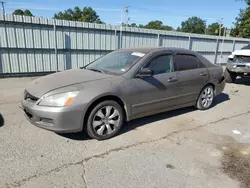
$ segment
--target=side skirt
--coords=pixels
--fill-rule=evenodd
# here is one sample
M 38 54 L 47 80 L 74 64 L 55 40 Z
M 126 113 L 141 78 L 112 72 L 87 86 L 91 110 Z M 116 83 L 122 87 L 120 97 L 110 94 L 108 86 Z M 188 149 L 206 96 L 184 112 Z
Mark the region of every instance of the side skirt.
M 196 101 L 192 102 L 191 102 L 175 106 L 173 106 L 157 110 L 150 112 L 143 113 L 139 114 L 137 114 L 128 118 L 128 121 L 139 118 L 148 116 L 161 113 L 164 112 L 165 112 L 178 109 L 186 107 L 193 106 L 196 104 Z

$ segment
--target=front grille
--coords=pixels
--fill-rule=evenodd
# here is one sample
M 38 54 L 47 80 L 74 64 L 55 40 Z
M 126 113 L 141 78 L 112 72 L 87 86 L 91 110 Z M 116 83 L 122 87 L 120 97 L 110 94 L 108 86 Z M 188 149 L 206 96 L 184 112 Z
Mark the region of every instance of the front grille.
M 32 95 L 28 92 L 25 90 L 24 94 L 24 98 L 25 100 L 29 100 L 34 101 L 34 102 L 38 100 L 39 98 L 36 97 Z
M 250 56 L 245 56 L 239 55 L 234 57 L 234 62 L 240 63 L 243 62 L 241 63 L 250 62 Z
M 237 65 L 237 67 L 245 67 L 245 65 Z

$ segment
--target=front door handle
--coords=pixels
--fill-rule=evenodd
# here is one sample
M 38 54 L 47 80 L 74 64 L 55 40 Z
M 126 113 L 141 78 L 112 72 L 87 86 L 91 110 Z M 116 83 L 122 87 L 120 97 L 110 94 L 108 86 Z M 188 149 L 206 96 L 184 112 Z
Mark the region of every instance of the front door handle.
M 200 76 L 207 76 L 207 73 L 206 72 L 202 72 L 201 74 L 200 72 Z
M 174 77 L 170 77 L 168 80 L 168 82 L 174 82 L 178 81 L 178 78 Z

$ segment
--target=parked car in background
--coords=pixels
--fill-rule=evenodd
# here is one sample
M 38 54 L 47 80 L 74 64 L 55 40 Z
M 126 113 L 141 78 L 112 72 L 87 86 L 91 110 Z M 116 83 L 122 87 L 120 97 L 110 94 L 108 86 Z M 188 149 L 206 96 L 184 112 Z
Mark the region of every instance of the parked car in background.
M 226 67 L 225 74 L 226 80 L 228 83 L 232 83 L 236 81 L 237 76 L 243 76 L 250 75 L 250 45 L 244 47 L 240 50 L 237 50 L 233 52 L 232 53 L 229 57 L 228 55 L 228 61 Z
M 194 106 L 201 110 L 205 110 L 211 107 L 215 96 L 224 90 L 225 84 L 222 67 L 211 63 L 201 55 L 195 52 L 183 49 L 157 47 L 159 48 L 134 48 L 117 50 L 106 55 L 86 66 L 79 69 L 69 70 L 42 77 L 34 81 L 31 85 L 26 88 L 22 104 L 26 117 L 32 124 L 45 129 L 57 132 L 76 132 L 85 130 L 90 137 L 100 140 L 111 138 L 118 133 L 125 121 L 183 107 Z

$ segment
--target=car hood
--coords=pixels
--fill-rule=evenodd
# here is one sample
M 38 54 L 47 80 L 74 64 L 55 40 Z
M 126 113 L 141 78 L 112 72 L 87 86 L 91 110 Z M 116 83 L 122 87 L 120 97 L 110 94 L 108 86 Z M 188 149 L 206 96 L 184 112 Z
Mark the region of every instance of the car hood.
M 84 69 L 70 69 L 72 70 L 63 71 L 39 78 L 33 81 L 26 89 L 30 94 L 38 98 L 42 97 L 44 94 L 53 90 L 65 87 L 79 84 L 92 81 L 108 78 L 114 76 L 108 74 L 100 73 Z
M 250 50 L 246 50 L 242 49 L 244 50 L 237 50 L 233 52 L 232 53 L 233 57 L 234 55 L 238 55 L 239 57 L 239 55 L 246 56 L 250 56 Z

